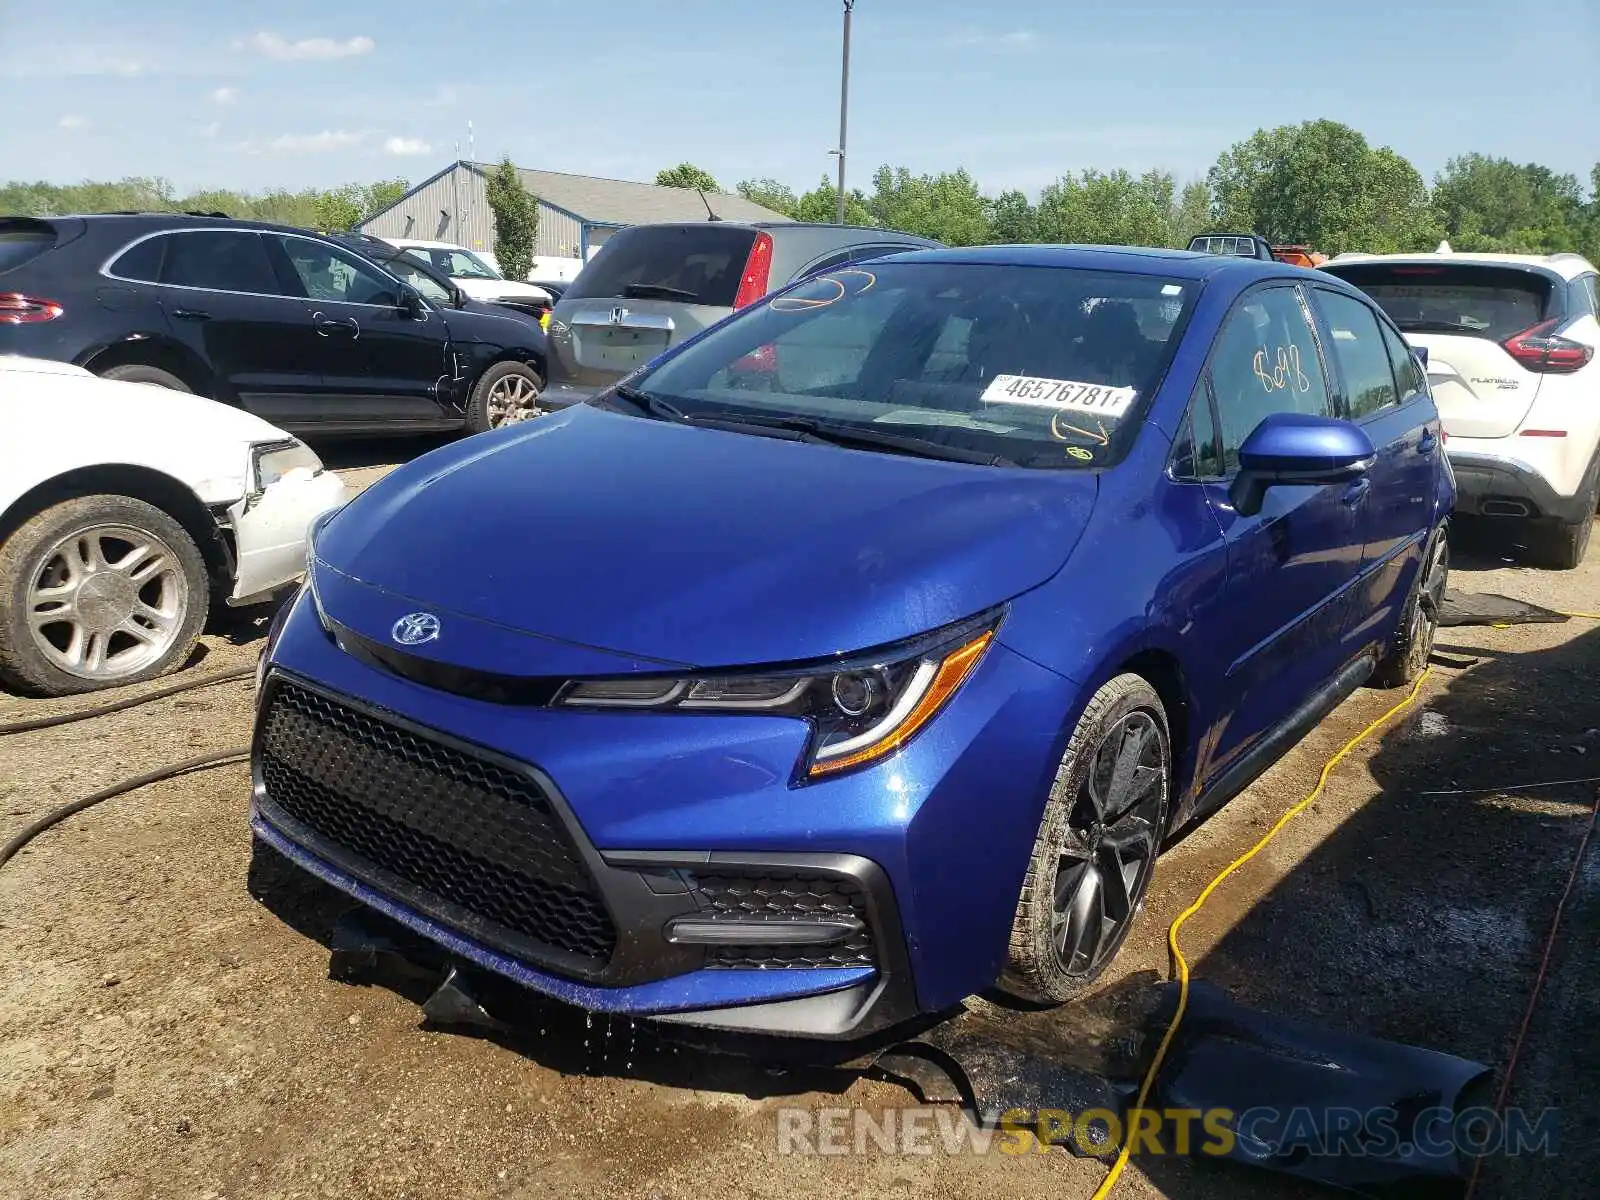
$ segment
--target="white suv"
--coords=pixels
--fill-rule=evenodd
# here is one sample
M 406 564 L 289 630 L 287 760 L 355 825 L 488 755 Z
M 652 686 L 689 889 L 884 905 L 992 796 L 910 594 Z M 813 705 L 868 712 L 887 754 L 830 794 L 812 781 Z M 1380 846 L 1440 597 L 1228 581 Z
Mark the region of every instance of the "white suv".
M 550 293 L 537 285 L 505 279 L 496 268 L 472 251 L 451 243 L 400 238 L 382 238 L 384 242 L 416 257 L 423 263 L 452 278 L 470 299 L 547 311 L 555 301 Z
M 1425 351 L 1428 376 L 1447 436 L 1447 453 L 1458 482 L 1457 512 L 1526 521 L 1527 546 L 1540 564 L 1566 569 L 1582 562 L 1600 497 L 1600 364 L 1594 360 L 1600 343 L 1600 288 L 1595 267 L 1579 255 L 1457 254 L 1445 243 L 1436 253 L 1411 255 L 1340 254 L 1320 267 L 1364 290 L 1385 309 L 1414 347 Z

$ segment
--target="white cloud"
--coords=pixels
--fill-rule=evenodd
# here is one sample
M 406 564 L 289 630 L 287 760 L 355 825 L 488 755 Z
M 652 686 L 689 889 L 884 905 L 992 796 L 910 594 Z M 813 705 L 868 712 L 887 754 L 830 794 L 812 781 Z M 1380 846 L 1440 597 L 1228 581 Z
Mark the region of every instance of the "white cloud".
M 71 114 L 61 116 L 57 123 L 60 128 L 68 130 L 81 130 L 88 129 L 91 124 L 89 120 L 83 116 Z
M 1038 39 L 1033 31 L 1023 30 L 1001 33 L 994 33 L 975 30 L 966 30 L 947 39 L 946 45 L 952 48 L 967 49 L 990 53 L 1028 51 L 1036 48 Z
M 324 37 L 316 37 L 290 41 L 271 31 L 258 31 L 248 42 L 236 41 L 233 46 L 237 49 L 249 47 L 270 58 L 281 60 L 319 60 L 336 59 L 367 54 L 374 50 L 375 44 L 372 38 L 362 35 L 340 40 Z
M 300 135 L 281 135 L 268 142 L 267 147 L 271 151 L 294 153 L 316 153 L 348 148 L 360 143 L 366 137 L 364 133 L 341 130 L 324 130 L 314 134 Z
M 221 105 L 231 105 L 237 101 L 239 94 L 238 89 L 233 87 L 220 87 L 211 92 L 210 98 L 213 103 Z
M 404 156 L 411 155 L 421 155 L 430 153 L 432 149 L 430 144 L 420 139 L 395 136 L 391 136 L 384 142 L 383 149 L 387 154 Z

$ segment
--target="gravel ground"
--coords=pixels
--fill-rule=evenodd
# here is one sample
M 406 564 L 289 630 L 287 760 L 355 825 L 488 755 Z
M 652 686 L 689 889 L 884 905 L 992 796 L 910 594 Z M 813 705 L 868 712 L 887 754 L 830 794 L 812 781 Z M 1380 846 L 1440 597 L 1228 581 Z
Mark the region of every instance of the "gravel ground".
M 516 1036 L 471 1036 L 425 1027 L 407 990 L 331 982 L 324 940 L 343 903 L 307 880 L 250 861 L 243 765 L 192 774 L 101 806 L 46 833 L 0 875 L 0 1195 L 24 1197 L 530 1197 L 588 1192 L 635 1197 L 787 1197 L 824 1192 L 864 1196 L 1090 1195 L 1104 1167 L 1066 1154 L 779 1155 L 779 1108 L 911 1106 L 900 1086 L 844 1073 L 779 1072 L 658 1042 L 646 1029 L 551 1011 Z M 1418 707 L 1341 766 L 1328 793 L 1220 891 L 1184 933 L 1194 974 L 1268 1010 L 1504 1064 L 1595 785 L 1473 795 L 1423 794 L 1600 774 L 1600 628 L 1571 624 L 1447 630 Z M 973 1019 L 1076 1062 L 1119 1044 L 1165 966 L 1164 927 L 1216 873 L 1311 787 L 1324 759 L 1397 697 L 1359 691 L 1259 782 L 1165 856 L 1144 919 L 1098 994 L 1064 1011 L 1016 1015 L 975 1001 Z M 1600 1172 L 1600 1075 L 1592 965 L 1600 938 L 1600 846 L 1580 875 L 1512 1094 L 1514 1104 L 1562 1107 L 1561 1157 L 1493 1163 L 1479 1195 L 1589 1195 Z M 247 741 L 252 710 L 248 682 L 231 682 L 83 724 L 0 741 L 0 839 L 52 805 L 160 764 Z M 1507 562 L 1495 542 L 1465 535 L 1457 551 L 1454 585 L 1568 609 L 1600 607 L 1600 545 L 1578 572 L 1542 573 Z M 1117 1188 L 1119 1197 L 1292 1197 L 1306 1189 L 1225 1164 L 1169 1159 L 1136 1163 Z M 207 637 L 203 670 L 249 663 L 258 652 L 263 614 L 248 613 Z M 358 487 L 379 476 L 394 447 L 336 446 L 328 457 Z M 74 707 L 0 697 L 0 721 Z

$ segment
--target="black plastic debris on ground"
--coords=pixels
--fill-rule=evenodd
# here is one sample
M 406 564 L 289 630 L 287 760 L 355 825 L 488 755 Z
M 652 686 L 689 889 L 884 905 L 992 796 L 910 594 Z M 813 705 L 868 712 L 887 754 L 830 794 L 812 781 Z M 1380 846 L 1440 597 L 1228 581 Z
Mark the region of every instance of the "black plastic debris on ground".
M 1565 614 L 1521 600 L 1496 594 L 1471 593 L 1448 590 L 1440 604 L 1439 621 L 1440 626 L 1500 625 L 1535 623 L 1561 623 L 1570 620 Z
M 1151 1104 L 1160 1109 L 1228 1110 L 1234 1139 L 1226 1158 L 1372 1197 L 1458 1195 L 1469 1166 L 1455 1143 L 1463 1137 L 1463 1092 L 1487 1080 L 1490 1068 L 1451 1055 L 1363 1036 L 1346 1034 L 1240 1007 L 1212 984 L 1193 983 L 1184 1016 L 1158 1076 Z M 1175 1008 L 1179 988 L 1166 984 L 1150 1043 L 1156 1045 Z

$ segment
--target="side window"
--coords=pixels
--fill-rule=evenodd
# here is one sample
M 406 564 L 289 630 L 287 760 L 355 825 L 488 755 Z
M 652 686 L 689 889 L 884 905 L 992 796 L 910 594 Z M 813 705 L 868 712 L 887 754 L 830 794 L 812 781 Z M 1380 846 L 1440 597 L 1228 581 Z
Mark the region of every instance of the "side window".
M 851 261 L 853 250 L 847 249 L 829 255 L 796 273 L 795 279 L 807 278 L 846 264 Z
M 1589 315 L 1600 316 L 1600 292 L 1597 288 L 1597 275 L 1588 275 L 1572 281 L 1571 289 L 1573 301 L 1571 316 Z
M 163 258 L 166 246 L 171 240 L 171 236 L 157 236 L 147 238 L 127 248 L 110 266 L 109 274 L 125 279 L 153 283 L 160 281 Z
M 1379 323 L 1395 377 L 1398 382 L 1401 402 L 1406 402 L 1417 394 L 1425 392 L 1427 387 L 1425 372 L 1408 344 L 1387 325 Z
M 1295 288 L 1277 286 L 1248 294 L 1229 315 L 1213 347 L 1210 374 L 1219 425 L 1221 464 L 1215 475 L 1237 471 L 1239 447 L 1264 418 L 1279 411 L 1334 416 L 1331 397 L 1321 367 L 1315 337 Z
M 1367 305 L 1349 296 L 1318 289 L 1317 298 L 1331 330 L 1331 353 L 1338 363 L 1347 388 L 1350 420 L 1359 420 L 1397 402 L 1395 377 L 1377 319 Z
M 1180 479 L 1195 479 L 1214 478 L 1222 474 L 1215 415 L 1203 375 L 1191 395 L 1188 410 L 1173 462 L 1173 474 Z
M 252 232 L 236 231 L 204 231 L 169 234 L 161 276 L 162 283 L 202 289 L 272 295 L 282 294 L 260 235 Z
M 327 244 L 293 236 L 276 235 L 307 297 L 314 300 L 379 305 L 395 305 L 399 299 L 394 282 L 367 265 Z

